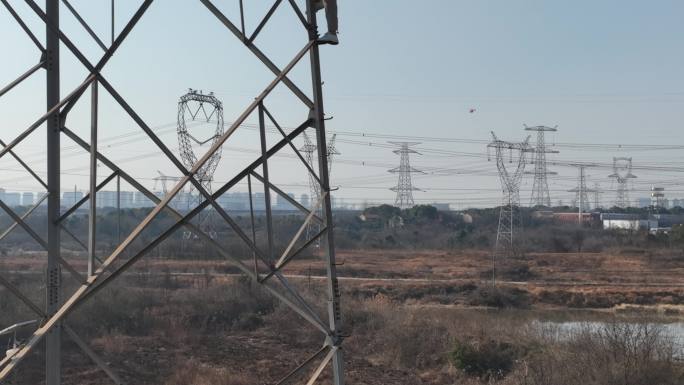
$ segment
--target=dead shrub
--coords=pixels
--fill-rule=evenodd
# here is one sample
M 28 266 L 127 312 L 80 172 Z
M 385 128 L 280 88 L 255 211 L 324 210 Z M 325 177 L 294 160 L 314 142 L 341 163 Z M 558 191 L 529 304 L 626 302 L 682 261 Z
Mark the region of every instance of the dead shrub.
M 475 339 L 473 340 L 457 340 L 454 348 L 450 353 L 450 361 L 455 367 L 470 376 L 474 376 L 487 381 L 502 379 L 512 371 L 519 357 L 525 354 L 524 349 L 511 343 L 507 342 L 490 339 Z
M 670 337 L 664 331 L 663 326 L 646 323 L 628 323 L 612 322 L 598 327 L 588 324 L 570 335 L 567 340 L 545 346 L 536 354 L 528 356 L 525 363 L 527 368 L 525 383 L 536 385 L 674 385 L 684 383 L 684 369 L 677 361 L 676 349 Z
M 499 308 L 528 308 L 530 304 L 529 292 L 516 288 L 490 286 L 479 287 L 470 294 L 468 298 L 469 304 L 473 306 L 483 306 Z

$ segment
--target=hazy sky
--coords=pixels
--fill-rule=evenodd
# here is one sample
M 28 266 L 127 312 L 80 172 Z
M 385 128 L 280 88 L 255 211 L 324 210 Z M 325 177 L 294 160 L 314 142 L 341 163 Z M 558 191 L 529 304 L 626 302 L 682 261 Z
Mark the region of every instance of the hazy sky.
M 622 0 L 580 1 L 340 0 L 340 46 L 321 48 L 329 129 L 338 132 L 337 148 L 341 153 L 333 167 L 333 184 L 341 186 L 337 196 L 349 203 L 394 201 L 393 193 L 386 189 L 396 183 L 396 176 L 385 171 L 399 160 L 385 145 L 390 136 L 418 136 L 423 155 L 412 157 L 412 164 L 429 172 L 414 176 L 416 202 L 447 201 L 459 207 L 497 204 L 500 194 L 495 162 L 487 162 L 486 144 L 493 129 L 501 139 L 520 141 L 526 136 L 522 124 L 558 126 L 559 131 L 546 139 L 562 153 L 548 157 L 560 162 L 579 161 L 610 163 L 613 156 L 632 156 L 638 177 L 632 197 L 643 196 L 652 183 L 665 186 L 671 197 L 684 196 L 682 172 L 665 172 L 662 167 L 684 168 L 684 149 L 657 148 L 652 145 L 684 145 L 684 62 L 683 2 Z M 105 69 L 104 76 L 175 152 L 178 146 L 175 131 L 178 98 L 190 87 L 215 92 L 225 105 L 225 122 L 232 122 L 274 76 L 197 0 L 157 0 Z M 170 175 L 178 174 L 136 126 L 101 87 L 101 143 L 103 151 L 152 188 L 158 170 Z M 45 109 L 44 74 L 39 72 L 0 100 L 1 139 L 8 141 L 31 124 Z M 40 55 L 6 10 L 0 6 L 0 87 L 9 82 L 37 62 Z M 255 43 L 280 66 L 284 66 L 304 44 L 306 37 L 286 1 Z M 245 127 L 227 142 L 215 180 L 224 181 L 258 154 L 258 135 L 251 127 Z M 87 154 L 73 149 L 73 143 L 64 137 L 64 189 L 87 189 Z M 272 161 L 274 179 L 296 194 L 308 191 L 305 171 L 289 153 Z M 281 86 L 266 103 L 286 127 L 293 127 L 306 119 L 307 110 Z M 109 0 L 71 0 L 105 42 L 109 42 Z M 0 161 L 0 187 L 15 191 L 39 189 L 9 158 Z M 63 29 L 94 63 L 102 53 L 64 7 L 62 14 Z M 45 130 L 41 128 L 16 150 L 41 172 L 45 169 L 44 144 Z M 63 46 L 62 95 L 66 95 L 86 77 L 86 71 Z M 574 194 L 565 191 L 575 186 L 576 170 L 556 165 L 559 175 L 550 179 L 553 200 L 569 201 Z M 87 139 L 89 98 L 85 96 L 66 124 Z M 253 29 L 272 1 L 247 0 L 247 29 Z M 140 1 L 118 0 L 115 29 L 119 32 Z M 10 1 L 42 40 L 45 31 L 23 1 Z M 610 169 L 602 167 L 589 170 L 591 184 L 600 183 L 602 189 L 611 190 Z M 303 90 L 311 90 L 307 58 L 291 75 Z M 236 0 L 215 1 L 235 23 L 239 23 Z M 528 202 L 531 183 L 527 178 L 521 194 L 523 202 Z M 610 204 L 615 195 L 608 190 L 601 199 Z

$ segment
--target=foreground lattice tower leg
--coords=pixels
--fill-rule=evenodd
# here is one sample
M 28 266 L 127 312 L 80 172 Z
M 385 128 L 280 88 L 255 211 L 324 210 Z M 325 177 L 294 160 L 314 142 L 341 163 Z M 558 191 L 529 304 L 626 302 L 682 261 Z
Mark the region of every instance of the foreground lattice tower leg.
M 46 314 L 52 316 L 58 310 L 61 304 L 61 267 L 59 262 L 61 250 L 61 231 L 57 221 L 60 215 L 60 135 L 60 116 L 59 111 L 54 111 L 47 120 L 47 153 L 48 157 L 47 166 L 48 191 L 47 220 L 47 252 L 48 258 L 46 283 Z M 60 42 L 56 29 L 46 27 L 46 73 L 47 107 L 48 111 L 60 102 Z M 46 337 L 46 385 L 61 385 L 61 326 L 57 325 Z M 46 14 L 49 23 L 59 29 L 59 0 L 46 0 Z
M 313 88 L 314 114 L 319 171 L 323 203 L 323 218 L 329 228 L 326 237 L 322 239 L 322 246 L 325 251 L 327 280 L 327 289 L 329 298 L 328 311 L 329 327 L 333 333 L 330 337 L 338 339 L 342 337 L 342 324 L 340 302 L 340 292 L 337 274 L 334 236 L 331 228 L 333 218 L 329 175 L 327 138 L 326 134 L 319 49 L 318 45 L 313 45 L 310 50 L 311 71 Z M 332 358 L 334 385 L 344 385 L 344 367 L 342 348 L 335 348 Z M 311 24 L 316 26 L 316 14 L 312 6 L 311 2 L 307 2 L 307 13 Z M 331 346 L 339 347 L 342 341 L 330 341 Z M 310 31 L 310 39 L 314 40 L 318 37 Z

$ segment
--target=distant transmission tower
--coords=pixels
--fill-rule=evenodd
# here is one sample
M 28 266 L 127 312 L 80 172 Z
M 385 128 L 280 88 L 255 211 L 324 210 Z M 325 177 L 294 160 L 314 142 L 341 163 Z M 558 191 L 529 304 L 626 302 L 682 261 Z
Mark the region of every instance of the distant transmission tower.
M 420 144 L 417 142 L 388 142 L 400 147 L 399 149 L 392 151 L 396 154 L 400 155 L 400 166 L 389 170 L 390 173 L 398 173 L 399 177 L 397 185 L 389 189 L 396 192 L 395 206 L 403 209 L 412 207 L 415 204 L 412 192 L 420 189 L 414 187 L 412 184 L 411 173 L 423 173 L 423 172 L 410 166 L 409 155 L 412 153 L 421 154 L 409 147 Z
M 300 152 L 304 153 L 306 160 L 311 167 L 315 168 L 314 162 L 317 146 L 313 144 L 310 138 L 305 131 L 302 135 L 304 144 L 299 150 Z M 309 183 L 310 193 L 309 208 L 312 209 L 316 207 L 321 197 L 320 184 L 316 176 L 309 172 Z M 340 152 L 335 148 L 336 134 L 333 134 L 328 141 L 327 146 L 328 172 L 330 176 L 333 160 L 335 155 L 340 155 Z M 307 227 L 307 239 L 310 239 L 318 234 L 321 230 L 320 223 L 311 221 Z M 320 239 L 317 239 L 315 246 L 320 247 Z M 316 211 L 320 212 L 320 208 Z
M 495 267 L 497 258 L 511 256 L 514 252 L 514 231 L 516 220 L 519 224 L 521 221 L 518 210 L 519 206 L 519 189 L 526 162 L 526 153 L 530 151 L 528 142 L 530 138 L 529 135 L 524 142 L 516 143 L 499 140 L 492 131 L 493 141 L 488 144 L 488 149 L 493 148 L 495 152 L 497 166 L 500 178 L 503 195 L 497 232 L 495 247 L 493 257 L 493 263 Z M 515 168 L 511 171 L 507 170 L 506 163 L 512 163 Z M 495 268 L 493 268 L 493 277 L 495 277 Z M 514 151 L 516 153 L 514 162 Z
M 602 192 L 598 183 L 594 183 L 593 195 L 594 199 L 594 209 L 596 210 L 601 208 L 601 201 L 600 196 Z
M 636 178 L 636 176 L 632 174 L 632 157 L 613 157 L 613 173 L 607 177 L 616 179 L 617 185 L 615 206 L 622 208 L 625 208 L 631 206 L 629 198 L 628 183 L 630 179 Z
M 177 133 L 179 144 L 179 151 L 184 165 L 189 169 L 195 165 L 200 157 L 196 154 L 204 152 L 203 145 L 214 146 L 224 132 L 223 106 L 221 101 L 215 97 L 213 92 L 204 95 L 202 91 L 190 89 L 185 95 L 181 96 L 178 103 L 177 122 Z M 212 183 L 215 171 L 222 157 L 222 150 L 219 146 L 217 151 L 212 154 L 194 176 L 197 181 L 201 183 L 206 192 L 212 193 Z M 214 228 L 211 211 L 206 211 L 199 214 L 197 218 L 198 226 L 212 237 L 216 236 L 217 232 Z M 192 123 L 204 123 L 208 128 L 193 126 L 193 133 L 190 130 Z M 201 203 L 205 198 L 198 192 L 196 199 L 197 204 Z M 192 235 L 191 231 L 185 231 L 184 236 L 189 239 Z M 199 239 L 198 235 L 194 235 L 195 239 Z
M 537 131 L 537 137 L 535 149 L 531 150 L 534 154 L 534 162 L 535 167 L 534 172 L 526 172 L 526 174 L 534 174 L 534 180 L 531 198 L 530 202 L 530 206 L 542 206 L 551 207 L 551 201 L 547 179 L 547 175 L 556 175 L 556 172 L 548 171 L 546 161 L 546 154 L 551 153 L 560 153 L 556 150 L 550 150 L 546 148 L 545 139 L 545 132 L 553 132 L 557 131 L 557 127 L 552 127 L 541 126 L 531 127 L 525 126 L 525 131 Z
M 157 169 L 159 176 L 154 178 L 154 185 L 153 190 L 156 192 L 161 192 L 160 198 L 166 196 L 169 191 L 168 182 L 176 183 L 182 179 L 179 177 L 175 177 L 166 175 Z M 192 202 L 180 200 L 175 202 L 171 202 L 169 205 L 177 209 L 188 209 Z M 190 192 L 189 188 L 187 192 Z M 186 191 L 181 191 L 182 193 Z M 161 187 L 161 190 L 158 188 Z
M 590 202 L 588 198 L 588 193 L 593 193 L 597 190 L 587 188 L 586 181 L 586 174 L 585 169 L 588 167 L 595 167 L 595 164 L 579 163 L 570 163 L 569 166 L 578 168 L 578 182 L 577 187 L 567 191 L 576 193 L 575 200 L 576 207 L 578 207 L 578 223 L 582 224 L 582 213 L 590 211 Z
M 199 158 L 196 153 L 200 151 L 199 147 L 207 144 L 214 145 L 224 132 L 224 123 L 222 102 L 214 96 L 213 92 L 206 95 L 199 91 L 191 89 L 181 97 L 178 103 L 177 126 L 177 133 L 181 158 L 186 167 L 193 167 L 197 162 Z M 214 174 L 222 155 L 222 151 L 220 149 L 210 156 L 207 162 L 202 166 L 194 177 L 200 182 L 207 191 L 212 192 L 211 184 Z M 199 138 L 197 133 L 193 135 L 190 130 L 189 123 L 198 121 L 198 117 L 203 122 L 209 125 L 209 130 L 204 129 L 204 137 Z

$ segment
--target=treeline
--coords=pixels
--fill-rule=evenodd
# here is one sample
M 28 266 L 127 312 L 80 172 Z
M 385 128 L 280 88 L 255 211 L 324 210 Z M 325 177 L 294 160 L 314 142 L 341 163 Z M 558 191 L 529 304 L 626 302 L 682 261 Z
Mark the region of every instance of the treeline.
M 462 212 L 440 211 L 429 205 L 420 205 L 404 210 L 388 205 L 367 208 L 362 211 L 339 211 L 334 214 L 336 246 L 341 249 L 430 249 L 451 250 L 462 249 L 491 250 L 495 244 L 499 215 L 499 208 L 473 209 Z M 668 233 L 652 234 L 646 231 L 603 230 L 599 223 L 580 227 L 573 223 L 560 223 L 534 216 L 534 209 L 520 208 L 521 220 L 515 230 L 516 245 L 520 252 L 599 252 L 612 249 L 669 249 L 684 250 L 684 227 L 676 226 Z M 252 256 L 251 250 L 240 237 L 240 232 L 251 239 L 253 225 L 256 244 L 263 250 L 267 249 L 267 220 L 263 212 L 254 217 L 254 224 L 248 212 L 231 213 L 238 230 L 232 228 L 217 214 L 203 216 L 200 226 L 213 234 L 216 241 L 232 254 L 247 258 Z M 120 214 L 113 210 L 102 211 L 97 218 L 98 251 L 103 254 L 109 252 L 149 214 L 150 208 L 123 209 Z M 200 240 L 185 228 L 181 228 L 152 251 L 159 257 L 201 259 L 219 257 L 213 247 Z M 85 252 L 84 245 L 88 238 L 88 217 L 86 212 L 78 212 L 64 220 L 63 245 L 65 251 L 76 253 Z M 282 212 L 273 217 L 274 238 L 276 250 L 284 250 L 291 239 L 303 224 L 304 216 L 301 212 Z M 0 253 L 28 251 L 42 251 L 40 246 L 22 227 L 18 226 L 0 242 Z M 175 217 L 163 212 L 141 234 L 131 246 L 128 252 L 133 253 L 175 224 Z M 45 238 L 46 230 L 45 212 L 35 212 L 25 221 L 40 236 Z M 0 231 L 9 228 L 12 222 L 8 215 L 0 215 Z M 629 213 L 648 214 L 644 209 L 626 209 Z M 313 234 L 319 229 L 315 227 L 309 232 L 305 232 L 300 244 L 304 242 L 307 233 Z M 663 213 L 679 214 L 682 208 L 677 208 Z M 570 212 L 570 208 L 554 208 L 558 212 Z M 303 256 L 313 254 L 310 249 Z
M 338 245 L 343 248 L 410 249 L 468 249 L 491 250 L 495 245 L 499 216 L 499 208 L 471 209 L 463 212 L 439 211 L 432 206 L 422 205 L 404 210 L 388 205 L 366 208 L 360 215 L 341 214 L 336 218 Z M 533 208 L 520 208 L 520 218 L 516 223 L 515 233 L 516 245 L 520 253 L 531 252 L 599 252 L 609 249 L 671 249 L 684 250 L 684 226 L 674 226 L 671 231 L 653 234 L 647 231 L 604 230 L 600 222 L 588 223 L 582 226 L 575 223 L 565 223 L 537 217 Z M 646 216 L 654 212 L 647 209 L 630 208 L 622 210 L 610 210 Z M 682 214 L 681 207 L 670 210 L 660 209 L 659 214 Z M 561 207 L 552 209 L 556 212 L 575 212 L 572 207 Z

